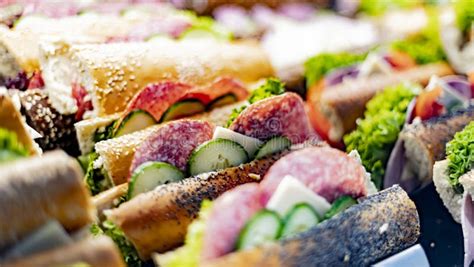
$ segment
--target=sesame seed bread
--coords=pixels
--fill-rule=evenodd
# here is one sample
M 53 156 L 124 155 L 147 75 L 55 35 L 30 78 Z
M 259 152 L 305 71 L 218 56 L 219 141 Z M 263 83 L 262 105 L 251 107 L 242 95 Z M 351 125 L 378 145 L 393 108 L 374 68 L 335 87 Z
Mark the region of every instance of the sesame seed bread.
M 118 185 L 127 182 L 130 174 L 130 168 L 136 148 L 157 129 L 162 126 L 159 124 L 147 128 L 143 130 L 115 138 L 99 142 L 95 144 L 95 149 L 99 156 L 99 161 L 107 173 L 111 181 L 114 185 Z M 236 104 L 214 109 L 212 111 L 191 117 L 194 119 L 200 119 L 208 121 L 217 126 L 224 126 L 228 119 L 233 109 L 243 103 L 238 103 Z
M 132 30 L 133 23 L 122 18 L 115 16 L 91 14 L 76 16 L 61 18 L 50 18 L 39 16 L 29 16 L 21 18 L 12 30 L 3 25 L 0 25 L 0 64 L 0 81 L 16 75 L 19 71 L 25 71 L 29 73 L 40 69 L 39 56 L 40 56 L 39 45 L 42 41 L 52 39 L 66 39 L 72 42 L 105 42 L 109 37 L 118 36 L 124 36 Z
M 36 155 L 40 153 L 40 151 L 37 145 L 28 131 L 25 125 L 24 119 L 22 117 L 20 113 L 15 106 L 12 100 L 6 92 L 0 91 L 0 128 L 4 128 L 8 130 L 13 131 L 16 135 L 20 143 L 28 150 L 30 155 Z
M 61 151 L 47 152 L 41 157 L 31 157 L 15 161 L 0 166 L 0 217 L 5 219 L 0 220 L 0 250 L 14 244 L 51 219 L 55 219 L 68 231 L 74 231 L 80 229 L 93 221 L 96 213 L 90 194 L 85 185 L 81 168 L 76 160 Z
M 264 51 L 255 43 L 250 41 L 230 43 L 213 40 L 185 40 L 179 41 L 161 40 L 152 42 L 132 43 L 94 44 L 73 45 L 67 53 L 57 53 L 53 50 L 44 49 L 40 60 L 47 90 L 50 95 L 61 95 L 61 98 L 52 99 L 54 106 L 66 112 L 75 112 L 71 104 L 71 86 L 74 82 L 84 87 L 91 97 L 94 109 L 92 116 L 101 116 L 113 114 L 124 110 L 127 104 L 138 91 L 150 83 L 166 80 L 178 81 L 193 85 L 204 85 L 222 76 L 229 76 L 245 83 L 251 83 L 274 74 L 272 67 Z
M 450 67 L 445 63 L 435 63 L 431 64 L 418 66 L 407 70 L 396 72 L 390 75 L 378 74 L 365 78 L 345 83 L 341 83 L 330 88 L 325 89 L 320 99 L 321 111 L 329 121 L 331 125 L 329 136 L 331 140 L 336 142 L 341 140 L 344 134 L 355 128 L 357 118 L 362 117 L 364 112 L 366 103 L 378 92 L 389 86 L 394 85 L 406 81 L 417 83 L 427 84 L 432 75 L 445 76 L 453 73 Z
M 4 266 L 14 267 L 37 266 L 79 266 L 102 267 L 125 267 L 126 265 L 115 243 L 107 236 L 101 235 L 94 238 L 88 238 L 72 244 L 34 254 L 30 256 L 8 262 L 6 262 Z

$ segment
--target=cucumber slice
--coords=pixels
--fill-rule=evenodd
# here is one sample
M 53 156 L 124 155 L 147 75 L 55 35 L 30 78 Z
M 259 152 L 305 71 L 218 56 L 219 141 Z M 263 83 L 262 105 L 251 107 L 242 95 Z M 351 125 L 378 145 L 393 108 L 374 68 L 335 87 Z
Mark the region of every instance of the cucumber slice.
M 343 196 L 338 198 L 332 203 L 332 204 L 330 209 L 326 212 L 323 219 L 325 220 L 331 218 L 337 214 L 344 211 L 345 210 L 351 206 L 357 204 L 356 200 L 349 196 Z
M 271 154 L 282 151 L 290 147 L 291 146 L 291 142 L 288 138 L 281 136 L 277 137 L 274 137 L 269 140 L 260 147 L 256 153 L 255 159 L 259 159 Z
M 160 122 L 164 122 L 174 120 L 185 117 L 200 113 L 205 111 L 205 107 L 199 100 L 191 99 L 189 100 L 185 100 L 178 102 L 174 104 L 170 107 L 168 109 L 163 115 Z
M 294 235 L 298 233 L 303 232 L 314 226 L 318 224 L 320 221 L 316 212 L 309 204 L 305 203 L 299 203 L 294 206 L 288 213 L 285 217 L 285 223 L 282 232 L 282 237 L 286 237 Z
M 278 214 L 272 211 L 264 209 L 253 216 L 246 224 L 240 233 L 237 243 L 237 250 L 243 250 L 253 248 L 261 245 L 265 243 L 270 242 L 277 240 L 280 236 L 283 224 L 281 219 Z
M 157 123 L 156 122 L 152 115 L 145 111 L 141 110 L 134 110 L 124 118 L 120 125 L 117 129 L 114 136 L 116 137 L 120 136 L 141 130 L 153 125 Z
M 193 27 L 185 31 L 180 35 L 180 39 L 214 39 L 219 40 L 223 39 L 223 38 L 211 30 L 204 28 L 197 27 Z
M 236 103 L 238 100 L 236 96 L 232 93 L 228 93 L 230 94 L 226 94 L 215 99 L 208 104 L 208 110 L 214 109 L 215 108 L 220 107 L 234 103 Z
M 152 190 L 158 186 L 163 184 L 175 182 L 182 180 L 184 178 L 184 174 L 180 170 L 174 166 L 170 164 L 162 162 L 146 162 L 141 165 L 134 171 L 130 181 L 128 196 L 129 200 L 141 193 L 147 192 Z
M 188 162 L 190 175 L 195 175 L 239 165 L 245 163 L 249 160 L 247 153 L 241 145 L 235 142 L 225 139 L 217 138 L 204 143 L 197 147 L 192 153 Z
M 241 145 L 246 151 L 249 157 L 253 157 L 253 156 L 257 150 L 263 143 L 258 139 L 250 137 L 244 135 L 223 127 L 217 126 L 213 134 L 213 139 L 217 139 L 219 138 L 228 140 L 233 141 Z

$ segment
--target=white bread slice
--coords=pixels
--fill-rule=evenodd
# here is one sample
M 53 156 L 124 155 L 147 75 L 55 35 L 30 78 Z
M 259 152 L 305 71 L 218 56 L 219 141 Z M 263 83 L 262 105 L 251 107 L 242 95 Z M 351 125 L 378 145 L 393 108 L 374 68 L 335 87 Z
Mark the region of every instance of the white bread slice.
M 455 192 L 452 188 L 448 180 L 448 175 L 447 170 L 448 164 L 448 160 L 436 161 L 433 168 L 433 181 L 435 185 L 437 191 L 439 195 L 445 206 L 451 214 L 456 222 L 461 223 L 461 206 L 463 195 Z

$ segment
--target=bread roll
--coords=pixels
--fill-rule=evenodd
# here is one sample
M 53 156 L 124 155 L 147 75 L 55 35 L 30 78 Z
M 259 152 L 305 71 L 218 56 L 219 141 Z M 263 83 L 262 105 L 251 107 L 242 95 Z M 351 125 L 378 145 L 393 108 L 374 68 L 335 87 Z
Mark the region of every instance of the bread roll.
M 77 84 L 83 86 L 90 96 L 94 107 L 93 116 L 100 116 L 109 115 L 124 110 L 127 104 L 136 93 L 148 84 L 164 80 L 180 81 L 192 85 L 203 85 L 209 83 L 222 76 L 229 76 L 245 83 L 254 82 L 261 78 L 273 75 L 273 70 L 269 61 L 264 52 L 256 43 L 248 42 L 227 43 L 214 40 L 198 40 L 171 41 L 167 40 L 139 43 L 119 43 L 95 45 L 73 45 L 67 53 L 60 53 L 53 49 L 43 49 L 41 64 L 47 89 L 50 95 L 54 107 L 66 113 L 75 111 L 75 107 L 71 94 L 71 84 Z
M 0 166 L 0 218 L 4 218 L 0 222 L 0 250 L 18 241 L 51 219 L 56 219 L 66 230 L 71 231 L 77 230 L 92 222 L 95 214 L 90 195 L 83 181 L 83 174 L 78 162 L 61 151 L 47 153 L 42 157 L 35 157 L 18 160 L 11 163 Z
M 401 187 L 394 186 L 390 188 L 370 196 L 336 216 L 319 224 L 307 231 L 282 241 L 257 248 L 233 253 L 211 262 L 205 262 L 202 266 L 210 267 L 225 266 L 354 266 L 368 266 L 388 256 L 407 248 L 416 242 L 420 234 L 420 227 L 418 214 L 415 205 Z
M 340 141 L 344 134 L 355 128 L 357 118 L 362 117 L 365 110 L 366 103 L 378 92 L 390 86 L 406 81 L 417 83 L 427 84 L 432 75 L 445 76 L 453 73 L 450 67 L 445 63 L 435 63 L 419 66 L 404 71 L 396 72 L 390 75 L 378 74 L 365 78 L 359 79 L 345 83 L 341 83 L 335 86 L 329 88 L 325 88 L 320 99 L 321 110 L 330 123 L 329 139 L 335 142 Z

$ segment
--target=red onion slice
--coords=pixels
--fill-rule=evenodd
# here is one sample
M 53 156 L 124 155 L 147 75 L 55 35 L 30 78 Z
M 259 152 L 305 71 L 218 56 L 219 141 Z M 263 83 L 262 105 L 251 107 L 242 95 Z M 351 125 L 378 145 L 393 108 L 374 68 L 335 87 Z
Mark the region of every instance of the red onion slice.
M 315 8 L 311 5 L 307 3 L 290 3 L 282 6 L 278 9 L 278 13 L 287 17 L 295 20 L 302 21 L 310 19 L 314 16 L 315 12 Z
M 474 259 L 474 204 L 471 196 L 469 193 L 465 193 L 463 199 L 462 203 L 461 218 L 461 222 L 464 240 L 464 249 L 465 253 L 464 258 L 464 266 L 466 267 L 470 266 L 470 264 Z
M 327 86 L 333 86 L 343 82 L 345 78 L 355 78 L 357 77 L 359 73 L 359 68 L 358 70 L 357 65 L 352 65 L 352 66 L 341 68 L 336 69 L 332 71 L 325 76 L 325 81 Z
M 415 189 L 418 185 L 418 181 L 415 179 L 409 179 L 406 181 L 401 181 L 403 171 L 406 162 L 404 142 L 399 138 L 398 138 L 396 143 L 390 154 L 389 161 L 388 159 L 386 170 L 384 177 L 384 188 L 390 187 L 393 185 L 398 184 L 408 192 Z M 416 103 L 416 99 L 413 99 L 409 104 L 407 110 L 404 125 L 408 124 L 412 121 L 414 109 Z
M 470 84 L 465 77 L 457 75 L 449 75 L 451 76 L 446 76 L 442 78 L 442 79 L 452 89 L 458 93 L 462 96 L 468 99 L 472 98 L 471 86 Z

